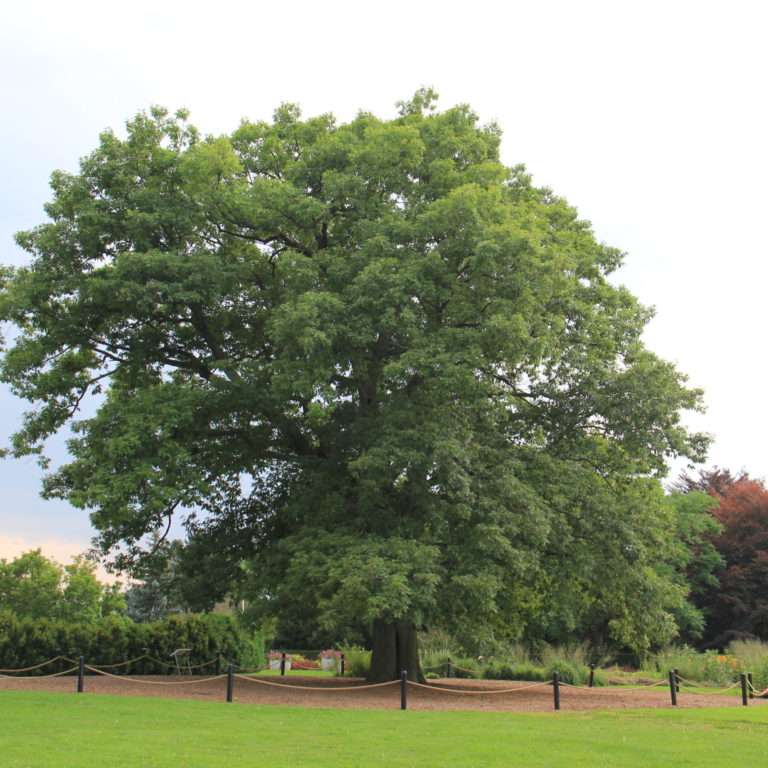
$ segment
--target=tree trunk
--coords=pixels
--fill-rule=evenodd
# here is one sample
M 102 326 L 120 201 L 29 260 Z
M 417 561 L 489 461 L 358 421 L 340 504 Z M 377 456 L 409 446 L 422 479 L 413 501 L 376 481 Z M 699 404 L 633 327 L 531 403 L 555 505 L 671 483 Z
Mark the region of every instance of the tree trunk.
M 367 679 L 371 682 L 384 682 L 400 679 L 401 671 L 406 670 L 408 674 L 408 679 L 415 682 L 425 682 L 419 663 L 417 634 L 413 626 L 401 623 L 393 623 L 377 620 L 373 626 L 373 650 L 370 671 Z

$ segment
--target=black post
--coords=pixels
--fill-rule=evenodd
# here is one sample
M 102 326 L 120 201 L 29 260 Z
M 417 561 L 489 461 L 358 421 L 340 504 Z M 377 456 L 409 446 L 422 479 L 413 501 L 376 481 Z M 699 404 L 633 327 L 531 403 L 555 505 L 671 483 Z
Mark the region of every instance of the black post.
M 447 672 L 446 677 L 450 679 L 452 676 L 452 670 L 451 657 L 448 657 L 446 662 L 447 668 Z
M 741 680 L 742 702 L 743 706 L 748 706 L 747 683 L 747 677 L 745 673 L 741 673 Z
M 675 680 L 676 693 L 680 693 L 680 679 L 679 672 L 677 668 L 673 669 Z
M 233 700 L 233 688 L 234 682 L 233 665 L 228 663 L 227 670 L 227 703 L 231 703 Z
M 407 710 L 407 670 L 401 670 L 401 703 L 400 710 Z
M 669 670 L 669 683 L 671 699 L 672 706 L 677 706 L 677 696 L 675 674 L 674 670 Z
M 218 649 L 216 650 L 215 669 L 215 675 L 218 676 L 220 675 L 220 673 L 221 651 Z
M 79 658 L 78 680 L 77 687 L 77 692 L 82 693 L 84 689 L 85 660 L 85 658 L 82 654 Z
M 552 683 L 553 687 L 554 709 L 559 711 L 560 707 L 560 697 L 559 686 L 560 680 L 558 671 L 553 671 L 553 679 Z
M 281 656 L 280 667 L 280 675 L 283 676 L 285 675 L 285 673 L 286 653 L 282 652 Z
M 345 671 L 345 653 L 341 651 L 340 658 L 340 675 L 344 677 Z
M 594 675 L 595 667 L 594 663 L 589 665 L 590 670 L 589 681 L 589 686 L 591 689 L 594 685 Z
M 750 699 L 754 698 L 754 690 L 752 673 L 750 672 L 751 673 L 747 673 L 747 678 L 749 685 L 749 697 Z

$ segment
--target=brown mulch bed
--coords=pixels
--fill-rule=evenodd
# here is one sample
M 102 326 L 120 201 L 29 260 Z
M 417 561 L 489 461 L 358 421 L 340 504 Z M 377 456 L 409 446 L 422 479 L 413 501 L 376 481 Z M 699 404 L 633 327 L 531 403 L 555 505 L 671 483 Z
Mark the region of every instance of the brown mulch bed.
M 399 682 L 382 687 L 366 687 L 365 680 L 292 676 L 283 683 L 272 677 L 234 678 L 234 701 L 243 704 L 364 709 L 397 709 L 401 706 Z M 553 692 L 551 686 L 521 682 L 451 679 L 431 681 L 427 688 L 408 686 L 408 710 L 553 711 Z M 122 678 L 88 675 L 84 682 L 84 693 L 161 697 L 226 702 L 226 678 L 211 679 L 173 676 L 140 676 Z M 671 708 L 669 690 L 663 687 L 628 690 L 615 688 L 575 688 L 562 686 L 560 690 L 561 711 L 633 708 Z M 24 690 L 66 692 L 76 692 L 77 677 L 69 676 L 48 678 L 0 678 L 0 695 L 3 690 Z M 678 694 L 678 708 L 741 706 L 741 696 L 682 693 Z M 749 705 L 765 705 L 768 699 L 752 699 Z M 503 693 L 488 693 L 506 689 Z

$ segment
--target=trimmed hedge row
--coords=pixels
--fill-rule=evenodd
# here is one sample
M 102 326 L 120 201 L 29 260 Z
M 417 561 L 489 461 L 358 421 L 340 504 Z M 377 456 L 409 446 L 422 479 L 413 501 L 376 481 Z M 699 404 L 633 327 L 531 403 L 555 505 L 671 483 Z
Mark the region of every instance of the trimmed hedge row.
M 126 617 L 111 617 L 94 624 L 77 624 L 41 619 L 20 619 L 9 612 L 0 612 L 0 669 L 17 669 L 36 665 L 62 654 L 74 660 L 82 654 L 90 665 L 107 665 L 120 663 L 146 654 L 166 663 L 174 663 L 169 654 L 178 648 L 191 648 L 190 664 L 194 666 L 211 660 L 219 653 L 226 661 L 248 668 L 263 667 L 265 660 L 263 637 L 258 633 L 249 633 L 232 617 L 215 614 L 173 616 L 153 623 L 136 623 Z M 145 659 L 113 671 L 122 674 L 168 674 L 168 668 Z M 63 668 L 60 662 L 57 669 L 47 667 L 29 674 L 48 674 Z M 207 667 L 202 673 L 211 672 Z

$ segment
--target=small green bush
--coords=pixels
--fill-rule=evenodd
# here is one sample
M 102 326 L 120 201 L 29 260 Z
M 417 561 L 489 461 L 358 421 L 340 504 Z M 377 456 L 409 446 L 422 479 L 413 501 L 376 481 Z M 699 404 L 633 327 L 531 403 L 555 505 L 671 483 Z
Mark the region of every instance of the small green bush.
M 547 668 L 547 680 L 553 679 L 555 670 L 559 673 L 560 682 L 572 685 L 585 685 L 588 681 L 589 670 L 585 667 L 571 662 L 561 660 L 556 664 Z
M 521 663 L 516 663 L 508 661 L 490 661 L 483 669 L 483 678 L 488 679 L 519 681 L 544 682 L 548 679 L 546 669 L 537 666 L 529 662 Z
M 452 657 L 451 677 L 468 679 L 481 677 L 481 666 L 476 658 L 467 656 L 460 656 L 456 657 Z
M 543 682 L 548 679 L 546 670 L 531 663 L 516 664 L 512 668 L 512 679 L 520 681 Z
M 356 645 L 349 645 L 347 646 L 342 646 L 338 649 L 344 654 L 345 666 L 345 674 L 354 677 L 367 677 L 370 667 L 372 652 Z
M 508 662 L 491 660 L 482 667 L 482 676 L 484 679 L 499 680 L 515 680 L 512 665 Z

